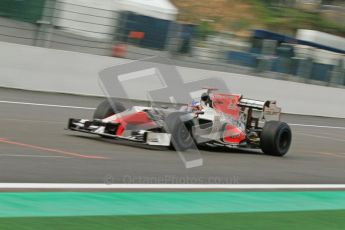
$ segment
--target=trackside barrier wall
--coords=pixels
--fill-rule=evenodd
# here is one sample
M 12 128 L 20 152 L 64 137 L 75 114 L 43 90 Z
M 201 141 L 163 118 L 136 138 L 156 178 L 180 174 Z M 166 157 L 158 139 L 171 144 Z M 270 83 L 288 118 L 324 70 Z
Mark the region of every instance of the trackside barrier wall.
M 0 86 L 5 87 L 39 91 L 48 92 L 56 92 L 82 95 L 101 96 L 105 96 L 99 85 L 98 78 L 98 72 L 106 68 L 121 64 L 130 62 L 130 60 L 117 58 L 65 51 L 0 42 Z M 178 67 L 178 69 L 185 82 L 192 81 L 209 77 L 218 77 L 224 80 L 232 93 L 240 93 L 247 97 L 261 100 L 270 99 L 277 100 L 279 105 L 283 108 L 283 113 L 336 117 L 345 118 L 345 89 L 313 85 L 251 76 L 231 73 Z M 152 79 L 152 81 L 142 80 L 136 81 L 131 85 L 132 89 L 129 96 L 135 99 L 145 100 L 147 96 L 146 90 L 158 89 L 160 85 L 159 81 Z

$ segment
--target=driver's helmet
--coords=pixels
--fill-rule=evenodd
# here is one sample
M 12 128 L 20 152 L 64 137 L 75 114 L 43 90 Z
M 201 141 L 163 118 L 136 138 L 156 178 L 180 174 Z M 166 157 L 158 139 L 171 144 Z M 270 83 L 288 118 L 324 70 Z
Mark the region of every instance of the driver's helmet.
M 206 102 L 209 100 L 209 96 L 208 93 L 202 93 L 201 97 L 201 101 Z
M 212 101 L 208 93 L 203 93 L 201 96 L 201 103 L 206 106 L 211 108 L 213 107 L 212 105 Z

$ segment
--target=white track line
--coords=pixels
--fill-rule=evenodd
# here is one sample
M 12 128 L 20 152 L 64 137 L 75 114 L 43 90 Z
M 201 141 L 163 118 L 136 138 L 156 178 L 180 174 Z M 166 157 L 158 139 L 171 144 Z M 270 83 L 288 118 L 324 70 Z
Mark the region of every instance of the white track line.
M 306 127 L 321 128 L 334 129 L 338 129 L 345 130 L 345 127 L 328 126 L 313 125 L 301 124 L 297 124 L 289 123 L 290 126 L 295 126 Z
M 0 189 L 87 189 L 106 189 L 136 189 L 140 190 L 145 189 L 155 190 L 166 189 L 176 189 L 180 190 L 197 189 L 223 189 L 234 190 L 239 189 L 243 190 L 264 189 L 327 189 L 345 189 L 345 184 L 80 184 L 58 183 L 0 183 Z
M 53 156 L 37 155 L 33 155 L 17 154 L 0 154 L 0 157 L 22 157 L 37 158 L 71 158 L 73 157 L 61 156 Z
M 88 107 L 84 107 L 65 105 L 48 104 L 34 103 L 25 102 L 9 101 L 0 101 L 0 103 L 9 104 L 29 105 L 38 106 L 50 107 L 65 108 L 78 109 L 91 110 L 95 110 L 95 108 Z M 318 128 L 337 129 L 345 130 L 345 127 L 327 126 L 314 125 L 304 124 L 299 124 L 289 123 L 290 126 L 309 127 Z
M 39 123 L 56 124 L 64 124 L 67 122 L 65 121 L 55 121 L 39 120 L 23 119 L 10 119 L 6 118 L 4 119 L 0 118 L 0 121 L 3 122 L 9 121 L 10 122 L 22 122 L 26 123 L 24 122 L 35 123 Z
M 39 106 L 50 107 L 65 108 L 78 109 L 93 110 L 96 108 L 86 107 L 73 106 L 65 105 L 48 104 L 33 103 L 25 102 L 8 101 L 0 101 L 0 103 L 9 104 L 13 104 L 28 105 Z

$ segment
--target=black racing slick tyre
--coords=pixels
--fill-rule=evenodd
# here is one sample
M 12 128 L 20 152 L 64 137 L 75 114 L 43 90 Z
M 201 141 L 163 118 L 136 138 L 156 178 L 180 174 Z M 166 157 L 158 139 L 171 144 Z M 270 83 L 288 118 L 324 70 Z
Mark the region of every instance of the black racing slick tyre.
M 175 112 L 168 115 L 165 120 L 166 131 L 171 134 L 171 147 L 176 150 L 179 151 L 185 151 L 193 147 L 194 145 L 194 140 L 191 132 L 192 128 L 193 122 L 192 120 L 187 121 L 183 121 L 181 120 L 181 116 L 185 115 L 187 113 L 179 112 Z
M 126 109 L 123 104 L 119 102 L 112 99 L 107 99 L 105 100 L 99 104 L 94 113 L 93 118 L 96 119 L 103 119 L 118 113 L 125 111 Z
M 290 147 L 291 143 L 292 135 L 290 127 L 286 123 L 278 121 L 269 121 L 267 122 L 266 122 L 261 133 L 260 140 L 260 142 L 261 148 L 264 153 L 268 155 L 279 156 L 284 156 L 288 151 Z

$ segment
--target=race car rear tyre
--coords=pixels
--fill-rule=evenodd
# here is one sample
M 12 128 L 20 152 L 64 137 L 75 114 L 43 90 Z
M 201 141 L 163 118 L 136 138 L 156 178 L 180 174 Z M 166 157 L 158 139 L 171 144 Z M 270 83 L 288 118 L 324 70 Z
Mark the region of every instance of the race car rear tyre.
M 118 113 L 125 111 L 126 109 L 123 104 L 119 102 L 114 100 L 115 99 L 107 99 L 105 100 L 99 104 L 94 113 L 93 118 L 96 119 L 103 119 L 115 114 Z M 111 100 L 111 104 L 110 101 L 110 100 Z
M 268 121 L 263 128 L 260 139 L 260 142 L 261 148 L 264 153 L 268 155 L 279 156 L 284 156 L 288 151 L 290 147 L 291 143 L 292 136 L 290 127 L 286 123 L 278 121 Z
M 167 132 L 171 134 L 171 147 L 176 150 L 179 151 L 185 151 L 193 147 L 194 145 L 194 141 L 193 137 L 191 133 L 193 123 L 190 119 L 190 121 L 183 121 L 181 120 L 181 116 L 185 115 L 187 113 L 180 112 L 176 112 L 168 115 L 165 121 Z

